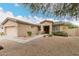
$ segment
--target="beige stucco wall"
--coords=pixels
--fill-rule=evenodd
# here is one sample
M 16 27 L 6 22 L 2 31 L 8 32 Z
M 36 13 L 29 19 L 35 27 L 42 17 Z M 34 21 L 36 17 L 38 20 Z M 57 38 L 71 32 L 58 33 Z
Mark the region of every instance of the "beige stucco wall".
M 38 27 L 37 26 L 33 26 L 32 25 L 31 30 L 33 34 L 34 35 L 35 35 L 39 34 Z
M 67 32 L 69 36 L 77 36 L 77 34 L 79 34 L 79 32 L 77 30 L 77 28 L 72 28 L 74 29 L 68 29 L 64 32 Z
M 36 35 L 39 31 L 38 30 L 38 26 L 30 25 L 26 25 L 26 35 L 28 36 L 27 32 L 30 31 L 32 32 L 32 35 Z
M 26 25 L 25 24 L 17 23 L 18 24 L 17 29 L 18 34 L 16 34 L 20 37 L 25 37 L 26 35 Z
M 69 26 L 62 25 L 58 26 L 60 27 L 60 31 L 67 31 L 68 27 Z
M 36 35 L 38 32 L 38 27 L 36 26 L 31 25 L 27 24 L 24 24 L 18 23 L 18 29 L 17 27 L 18 32 L 18 36 L 27 37 L 28 36 L 27 32 L 30 31 L 32 32 L 32 35 Z
M 10 20 L 8 20 L 4 25 L 4 27 L 9 26 L 17 26 L 17 23 Z
M 41 32 L 45 31 L 44 30 L 43 26 L 49 26 L 49 33 L 52 34 L 52 24 L 54 23 L 50 22 L 44 22 L 40 24 L 41 26 Z

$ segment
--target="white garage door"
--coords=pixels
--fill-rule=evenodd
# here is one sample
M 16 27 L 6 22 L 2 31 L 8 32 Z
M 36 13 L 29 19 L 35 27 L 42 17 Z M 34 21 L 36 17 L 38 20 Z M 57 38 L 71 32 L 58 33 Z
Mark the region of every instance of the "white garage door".
M 6 35 L 9 36 L 13 36 L 11 37 L 17 36 L 16 31 L 16 27 L 8 27 L 4 30 L 6 30 Z

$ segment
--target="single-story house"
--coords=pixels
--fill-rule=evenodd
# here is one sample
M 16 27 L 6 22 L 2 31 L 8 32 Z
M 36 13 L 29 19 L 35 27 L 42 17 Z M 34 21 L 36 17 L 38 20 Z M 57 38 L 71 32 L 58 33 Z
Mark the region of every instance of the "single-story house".
M 12 36 L 25 37 L 29 36 L 28 35 L 27 32 L 30 31 L 32 32 L 32 35 L 36 35 L 42 33 L 49 33 L 50 34 L 55 31 L 64 31 L 69 28 L 63 24 L 65 23 L 56 23 L 52 21 L 48 20 L 45 20 L 39 23 L 40 24 L 35 24 L 24 21 L 12 18 L 8 18 L 10 17 L 7 18 L 1 23 L 4 29 L 4 31 L 5 35 Z

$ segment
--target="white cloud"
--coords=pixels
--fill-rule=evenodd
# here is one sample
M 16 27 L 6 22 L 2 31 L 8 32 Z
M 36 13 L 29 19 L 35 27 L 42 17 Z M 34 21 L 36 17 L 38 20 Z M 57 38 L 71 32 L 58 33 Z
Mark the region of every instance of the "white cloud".
M 15 18 L 19 19 L 23 19 L 23 16 L 20 15 Z
M 44 20 L 48 20 L 56 22 L 58 21 L 60 21 L 52 18 L 45 18 L 34 16 L 28 16 L 28 20 L 29 19 L 34 23 L 39 23 Z
M 0 22 L 1 22 L 7 17 L 14 17 L 12 13 L 13 12 L 8 11 L 6 12 L 3 10 L 4 9 L 0 7 Z
M 6 14 L 7 17 L 14 17 L 13 13 L 9 11 L 7 11 Z
M 0 14 L 2 14 L 4 12 L 2 7 L 0 7 Z
M 20 5 L 16 3 L 13 5 L 16 6 L 16 7 Z
M 20 15 L 18 16 L 15 17 L 15 18 L 20 20 L 32 23 L 32 22 L 28 17 L 24 17 Z
M 76 19 L 68 20 L 70 19 L 66 19 L 62 20 L 65 22 L 69 22 L 75 25 L 79 26 L 79 20 L 76 21 Z
M 10 11 L 4 11 L 3 8 L 0 7 L 0 23 L 8 17 L 16 18 L 17 19 L 29 22 L 33 22 L 27 17 L 24 17 L 20 15 L 18 16 L 14 16 L 12 12 Z
M 27 19 L 28 19 L 34 23 L 39 23 L 42 19 L 43 21 L 43 18 L 35 16 L 28 16 Z
M 0 11 L 4 10 L 2 9 L 4 8 L 0 7 Z
M 73 24 L 79 26 L 79 19 L 78 21 L 74 20 L 73 21 L 69 21 Z

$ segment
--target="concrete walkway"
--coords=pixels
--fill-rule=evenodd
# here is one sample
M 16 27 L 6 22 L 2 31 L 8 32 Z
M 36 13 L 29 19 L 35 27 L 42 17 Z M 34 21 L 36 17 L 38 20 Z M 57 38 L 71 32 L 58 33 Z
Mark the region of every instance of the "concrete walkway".
M 29 38 L 23 38 L 25 39 L 21 38 L 16 37 L 18 38 L 15 37 L 7 36 L 0 36 L 0 40 L 7 40 L 5 39 L 10 40 L 20 43 L 26 43 L 39 38 L 45 36 L 43 35 L 39 35 Z

